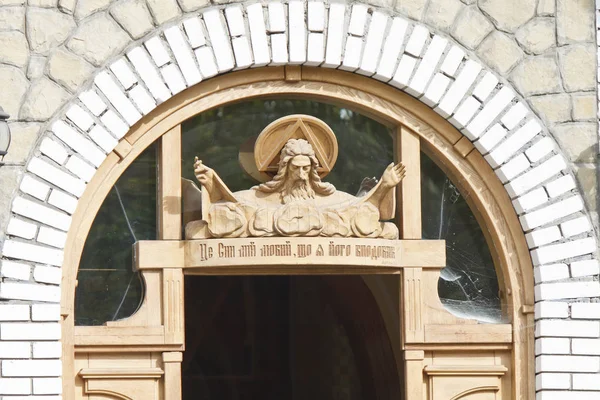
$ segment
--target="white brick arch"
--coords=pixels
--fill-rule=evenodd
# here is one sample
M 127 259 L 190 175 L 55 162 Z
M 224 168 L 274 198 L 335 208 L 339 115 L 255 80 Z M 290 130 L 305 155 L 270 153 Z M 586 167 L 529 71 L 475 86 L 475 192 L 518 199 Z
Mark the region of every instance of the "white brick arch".
M 107 67 L 99 71 L 87 89 L 71 100 L 64 112 L 56 116 L 32 157 L 13 205 L 3 250 L 1 298 L 34 302 L 30 309 L 27 305 L 3 305 L 8 322 L 0 327 L 0 339 L 35 343 L 11 347 L 14 360 L 2 360 L 2 378 L 16 377 L 12 394 L 31 394 L 31 379 L 24 371 L 31 369 L 36 376 L 57 377 L 59 301 L 63 248 L 77 202 L 99 166 L 133 124 L 170 97 L 203 80 L 234 70 L 261 66 L 302 65 L 336 68 L 372 77 L 404 91 L 421 100 L 445 118 L 473 142 L 503 182 L 522 223 L 535 267 L 536 318 L 538 390 L 576 380 L 599 379 L 600 348 L 600 309 L 597 304 L 572 304 L 600 296 L 600 287 L 597 281 L 596 240 L 580 193 L 555 140 L 506 81 L 492 72 L 462 47 L 424 25 L 359 3 L 355 4 L 292 1 L 288 3 L 250 3 L 211 8 L 186 16 L 180 23 L 162 28 L 150 37 L 134 45 Z M 33 387 L 54 382 L 33 378 Z M 557 371 L 560 376 L 544 374 Z

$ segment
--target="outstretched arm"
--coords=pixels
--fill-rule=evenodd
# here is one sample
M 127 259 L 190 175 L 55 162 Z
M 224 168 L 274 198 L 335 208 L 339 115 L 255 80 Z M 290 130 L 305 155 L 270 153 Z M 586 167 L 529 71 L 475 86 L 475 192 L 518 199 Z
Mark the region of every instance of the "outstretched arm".
M 221 200 L 237 202 L 233 194 L 213 170 L 204 164 L 195 156 L 194 169 L 194 173 L 196 177 L 206 191 L 210 198 L 211 203 Z
M 377 185 L 368 193 L 364 197 L 364 201 L 367 201 L 371 203 L 379 209 L 382 201 L 389 191 L 399 184 L 406 174 L 405 166 L 401 163 L 396 164 L 390 163 L 386 169 Z

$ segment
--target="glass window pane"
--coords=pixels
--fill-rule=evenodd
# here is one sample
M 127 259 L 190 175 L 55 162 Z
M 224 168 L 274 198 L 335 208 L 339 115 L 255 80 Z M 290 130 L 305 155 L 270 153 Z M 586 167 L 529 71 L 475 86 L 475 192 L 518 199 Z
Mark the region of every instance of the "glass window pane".
M 78 275 L 78 283 L 75 300 L 75 325 L 101 325 L 106 322 L 128 317 L 136 311 L 143 297 L 143 286 L 139 274 L 132 271 L 132 245 L 138 240 L 149 240 L 156 239 L 156 146 L 152 145 L 139 156 L 125 171 L 111 190 L 101 206 L 88 235 L 82 255 Z
M 440 299 L 447 309 L 457 316 L 464 318 L 476 319 L 482 322 L 502 322 L 502 316 L 498 281 L 492 257 L 482 230 L 464 197 L 441 169 L 425 154 L 421 152 L 422 217 L 423 239 L 446 239 L 447 265 L 441 272 L 438 288 Z

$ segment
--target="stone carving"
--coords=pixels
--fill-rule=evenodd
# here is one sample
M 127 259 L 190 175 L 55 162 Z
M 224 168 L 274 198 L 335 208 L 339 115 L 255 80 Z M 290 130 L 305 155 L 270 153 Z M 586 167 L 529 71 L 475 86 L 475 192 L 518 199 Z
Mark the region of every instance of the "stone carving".
M 394 217 L 394 189 L 404 177 L 406 168 L 401 164 L 390 164 L 385 170 L 380 180 L 369 190 L 359 197 L 337 190 L 332 184 L 322 181 L 318 171 L 322 170 L 314 149 L 310 142 L 301 138 L 293 138 L 286 141 L 279 155 L 277 172 L 271 180 L 249 189 L 232 193 L 213 170 L 196 158 L 194 166 L 194 174 L 202 186 L 202 220 L 189 222 L 186 226 L 186 239 L 196 239 L 212 237 L 220 238 L 290 236 L 352 237 L 398 239 L 399 234 L 395 223 L 385 221 Z

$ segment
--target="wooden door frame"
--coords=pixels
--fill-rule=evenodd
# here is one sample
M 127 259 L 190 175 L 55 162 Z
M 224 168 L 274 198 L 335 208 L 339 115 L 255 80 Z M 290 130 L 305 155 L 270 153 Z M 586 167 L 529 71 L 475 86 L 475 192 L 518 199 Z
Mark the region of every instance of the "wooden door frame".
M 408 95 L 373 79 L 335 70 L 305 67 L 268 67 L 230 73 L 200 83 L 184 91 L 162 104 L 132 127 L 113 152 L 109 154 L 88 185 L 73 216 L 72 227 L 67 236 L 63 269 L 61 307 L 63 334 L 64 399 L 71 399 L 74 354 L 76 329 L 91 335 L 96 327 L 74 327 L 74 297 L 78 266 L 85 241 L 95 216 L 108 192 L 119 177 L 141 152 L 162 136 L 165 144 L 165 134 L 179 130 L 182 122 L 206 110 L 246 100 L 266 97 L 307 98 L 349 106 L 391 127 L 403 127 L 418 136 L 422 150 L 429 154 L 461 190 L 483 229 L 493 256 L 513 332 L 513 398 L 532 398 L 534 391 L 533 303 L 533 269 L 525 238 L 509 197 L 501 183 L 487 163 L 466 137 L 424 104 Z M 174 281 L 182 278 L 178 271 L 172 271 Z M 164 346 L 163 351 L 176 350 L 174 346 Z M 169 230 L 174 232 L 178 227 L 170 226 Z

